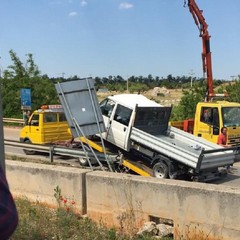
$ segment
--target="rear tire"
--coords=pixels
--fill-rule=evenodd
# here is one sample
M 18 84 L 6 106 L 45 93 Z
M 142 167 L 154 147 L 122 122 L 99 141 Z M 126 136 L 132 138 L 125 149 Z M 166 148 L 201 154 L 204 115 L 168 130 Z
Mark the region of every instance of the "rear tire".
M 168 178 L 169 176 L 169 170 L 167 165 L 163 162 L 157 162 L 153 167 L 153 173 L 154 177 L 163 179 L 164 178 Z
M 32 155 L 36 154 L 36 151 L 33 150 L 23 149 L 23 152 L 27 155 Z M 29 144 L 31 144 L 31 141 L 28 139 L 24 141 L 24 143 Z

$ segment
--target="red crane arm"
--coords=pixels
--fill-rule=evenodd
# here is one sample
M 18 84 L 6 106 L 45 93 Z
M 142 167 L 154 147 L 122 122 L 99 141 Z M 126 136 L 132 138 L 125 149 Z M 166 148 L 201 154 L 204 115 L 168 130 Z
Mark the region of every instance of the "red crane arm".
M 208 32 L 208 26 L 203 15 L 202 14 L 203 11 L 199 9 L 199 8 L 196 3 L 195 0 L 188 0 L 188 4 L 189 10 L 192 15 L 195 22 L 199 30 L 200 34 L 199 36 L 202 38 L 202 47 L 203 49 L 202 56 L 203 74 L 207 81 L 207 100 L 211 100 L 211 97 L 215 96 L 213 86 L 212 64 L 211 60 L 210 41 L 210 36 Z M 186 0 L 185 0 L 185 4 L 186 4 Z

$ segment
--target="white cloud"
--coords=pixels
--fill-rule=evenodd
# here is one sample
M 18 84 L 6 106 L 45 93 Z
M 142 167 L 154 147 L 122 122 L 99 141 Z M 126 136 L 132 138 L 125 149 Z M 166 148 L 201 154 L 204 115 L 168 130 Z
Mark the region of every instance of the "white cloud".
M 69 17 L 73 17 L 77 15 L 77 12 L 70 12 L 69 15 Z
M 87 5 L 87 1 L 86 0 L 82 0 L 80 4 L 81 4 L 82 8 L 83 7 Z
M 119 9 L 129 9 L 134 7 L 134 5 L 130 3 L 126 2 L 124 2 L 119 5 Z

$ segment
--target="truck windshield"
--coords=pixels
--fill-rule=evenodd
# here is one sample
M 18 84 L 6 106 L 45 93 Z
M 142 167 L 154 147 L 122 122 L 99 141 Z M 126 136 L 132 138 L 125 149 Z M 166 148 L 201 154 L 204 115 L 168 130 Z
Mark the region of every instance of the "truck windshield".
M 240 107 L 223 107 L 222 110 L 223 121 L 223 125 L 227 127 L 232 126 L 240 126 Z

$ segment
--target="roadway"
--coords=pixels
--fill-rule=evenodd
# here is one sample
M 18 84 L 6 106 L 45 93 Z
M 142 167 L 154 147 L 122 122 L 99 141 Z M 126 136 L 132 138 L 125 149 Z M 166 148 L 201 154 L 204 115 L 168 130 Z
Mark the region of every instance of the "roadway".
M 26 155 L 23 151 L 23 149 L 17 147 L 5 146 L 5 153 L 7 156 L 14 155 L 28 159 L 33 159 L 46 161 L 50 161 L 49 156 L 49 154 L 43 153 L 36 154 L 32 155 Z M 9 140 L 15 141 L 19 141 L 19 137 L 21 128 L 17 127 L 4 127 L 4 139 Z M 60 156 L 54 155 L 54 162 L 68 165 L 76 167 L 80 167 L 80 165 L 78 161 L 78 159 L 64 156 Z
M 227 175 L 218 180 L 213 181 L 210 183 L 224 185 L 232 187 L 239 187 L 240 185 L 240 162 L 236 162 L 229 170 Z M 19 141 L 19 137 L 20 129 L 22 128 L 16 127 L 4 127 L 4 139 L 16 141 Z M 70 158 L 62 156 L 54 156 L 54 161 L 67 164 L 76 167 L 80 167 L 79 163 L 77 159 Z M 8 155 L 12 155 L 10 154 L 33 158 L 33 156 L 29 156 L 25 155 L 22 149 L 13 147 L 5 146 L 5 153 Z M 38 155 L 34 155 L 34 158 L 39 158 L 43 160 L 49 161 L 49 157 L 48 154 L 42 154 Z
M 4 139 L 14 140 L 15 141 L 19 141 L 19 136 L 21 128 L 17 127 L 4 127 Z

